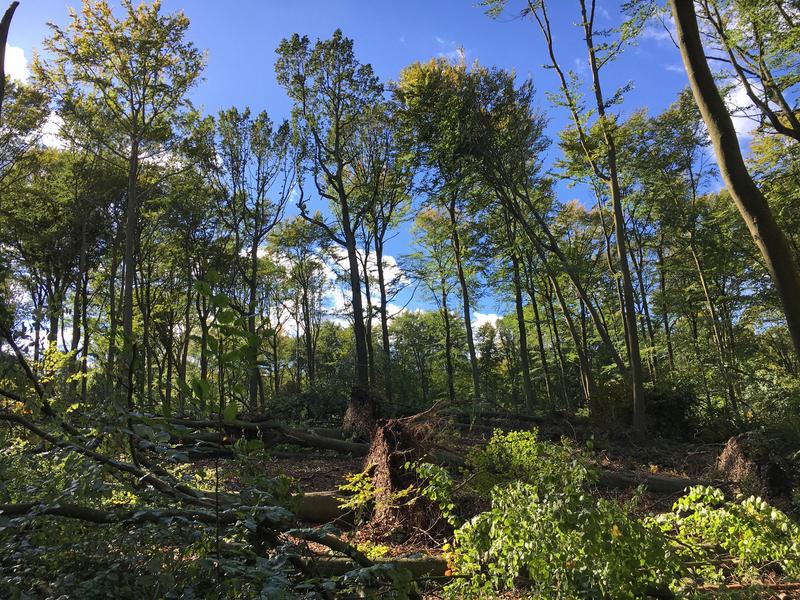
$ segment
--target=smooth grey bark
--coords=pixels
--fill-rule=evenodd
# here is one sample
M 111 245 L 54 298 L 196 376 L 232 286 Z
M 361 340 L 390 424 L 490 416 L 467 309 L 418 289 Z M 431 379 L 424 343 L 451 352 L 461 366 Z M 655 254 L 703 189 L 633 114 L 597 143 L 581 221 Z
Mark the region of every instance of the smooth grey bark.
M 701 39 L 693 0 L 670 0 L 671 11 L 676 24 L 677 40 L 693 94 L 707 128 L 716 156 L 721 175 L 727 188 L 763 257 L 781 302 L 796 352 L 800 354 L 800 273 L 786 238 L 777 223 L 766 199 L 749 174 L 741 152 L 733 122 L 717 87 L 707 61 Z

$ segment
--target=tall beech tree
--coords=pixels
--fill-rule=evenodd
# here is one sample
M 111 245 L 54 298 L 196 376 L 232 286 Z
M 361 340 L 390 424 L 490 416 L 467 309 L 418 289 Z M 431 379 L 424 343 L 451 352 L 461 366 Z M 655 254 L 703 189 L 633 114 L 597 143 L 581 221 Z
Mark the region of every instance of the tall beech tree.
M 347 255 L 355 342 L 355 383 L 344 427 L 365 437 L 371 433 L 376 411 L 375 401 L 370 391 L 369 364 L 356 233 L 369 205 L 356 201 L 352 180 L 352 169 L 359 160 L 360 138 L 364 132 L 373 107 L 381 101 L 383 88 L 369 64 L 362 64 L 355 57 L 352 42 L 337 29 L 329 40 L 318 40 L 312 46 L 307 36 L 294 35 L 282 41 L 276 51 L 278 57 L 275 66 L 278 83 L 284 88 L 294 104 L 292 111 L 294 131 L 302 155 L 303 171 L 297 176 L 301 194 L 298 204 L 304 217 L 320 227 L 332 241 L 345 249 Z M 312 178 L 318 195 L 330 203 L 334 220 L 328 223 L 309 213 L 302 183 L 306 173 Z
M 462 301 L 462 312 L 469 355 L 473 387 L 473 406 L 476 411 L 481 400 L 479 363 L 472 332 L 472 295 L 468 251 L 463 224 L 470 222 L 466 205 L 474 198 L 476 169 L 470 163 L 470 156 L 462 151 L 467 134 L 465 118 L 468 104 L 463 101 L 468 91 L 467 67 L 464 63 L 450 64 L 445 58 L 424 63 L 416 63 L 404 69 L 395 88 L 395 94 L 402 107 L 401 117 L 413 134 L 420 161 L 428 171 L 424 187 L 432 201 L 443 207 L 450 220 L 450 240 Z
M 70 24 L 64 28 L 50 22 L 51 36 L 43 42 L 49 58 L 41 54 L 33 65 L 36 81 L 56 98 L 60 110 L 76 122 L 96 144 L 100 145 L 123 164 L 128 178 L 126 200 L 121 319 L 124 339 L 123 370 L 130 367 L 134 342 L 134 285 L 140 216 L 139 179 L 143 163 L 174 153 L 181 138 L 175 132 L 183 124 L 190 106 L 187 93 L 198 82 L 205 62 L 204 56 L 186 37 L 190 20 L 182 13 L 162 14 L 160 0 L 135 6 L 131 0 L 122 0 L 122 17 L 117 17 L 108 1 L 85 3 L 82 11 L 72 11 Z

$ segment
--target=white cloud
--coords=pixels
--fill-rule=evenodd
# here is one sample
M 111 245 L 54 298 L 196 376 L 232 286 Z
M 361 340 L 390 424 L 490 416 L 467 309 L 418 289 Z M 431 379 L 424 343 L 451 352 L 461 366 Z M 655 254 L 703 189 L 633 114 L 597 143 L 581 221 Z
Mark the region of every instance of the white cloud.
M 324 269 L 326 278 L 329 284 L 325 299 L 332 314 L 330 319 L 338 324 L 346 326 L 350 324 L 350 313 L 351 293 L 349 279 L 349 265 L 346 250 L 336 246 L 331 251 L 334 260 L 326 262 Z M 384 277 L 387 286 L 404 286 L 410 284 L 409 280 L 398 264 L 394 256 L 390 255 L 383 255 Z M 372 300 L 373 308 L 377 309 L 379 305 L 379 292 L 377 280 L 377 262 L 373 251 L 368 257 L 367 266 L 370 279 L 370 295 Z M 387 302 L 387 308 L 390 318 L 402 312 L 403 307 Z M 367 305 L 366 295 L 362 293 L 362 304 L 365 310 Z M 359 260 L 363 259 L 363 249 L 357 249 Z
M 740 140 L 748 140 L 759 123 L 750 116 L 754 113 L 754 107 L 744 87 L 739 82 L 726 97 L 726 103 L 730 112 L 736 132 Z
M 440 48 L 439 57 L 446 58 L 451 61 L 461 60 L 465 60 L 470 51 L 464 49 L 463 45 L 453 40 L 448 40 L 436 35 L 435 40 Z
M 472 321 L 473 331 L 476 332 L 479 330 L 481 326 L 488 323 L 495 327 L 496 327 L 498 319 L 500 321 L 501 316 L 495 313 L 483 313 L 475 311 L 472 316 Z
M 666 19 L 656 18 L 652 19 L 644 28 L 640 34 L 643 39 L 654 41 L 658 43 L 667 42 L 672 42 L 672 40 L 677 39 L 676 26 L 670 14 Z
M 686 73 L 685 72 L 684 66 L 681 64 L 669 64 L 665 65 L 665 70 L 672 72 L 682 74 Z
M 66 142 L 60 135 L 61 128 L 64 123 L 62 118 L 53 112 L 51 112 L 48 118 L 45 122 L 42 128 L 41 142 L 48 147 L 58 149 L 64 149 L 66 146 Z
M 30 73 L 24 51 L 22 48 L 6 44 L 5 63 L 5 72 L 10 79 L 24 82 L 28 80 Z

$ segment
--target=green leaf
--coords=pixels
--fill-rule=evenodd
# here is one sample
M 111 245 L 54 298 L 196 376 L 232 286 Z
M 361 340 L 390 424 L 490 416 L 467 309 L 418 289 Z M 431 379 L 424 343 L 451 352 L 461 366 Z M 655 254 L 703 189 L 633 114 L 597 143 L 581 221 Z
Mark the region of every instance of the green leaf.
M 227 423 L 231 423 L 236 420 L 237 410 L 237 406 L 236 402 L 229 402 L 226 406 L 223 412 L 223 420 Z
M 227 295 L 223 293 L 218 293 L 212 297 L 212 305 L 217 308 L 226 308 L 229 304 L 229 299 Z

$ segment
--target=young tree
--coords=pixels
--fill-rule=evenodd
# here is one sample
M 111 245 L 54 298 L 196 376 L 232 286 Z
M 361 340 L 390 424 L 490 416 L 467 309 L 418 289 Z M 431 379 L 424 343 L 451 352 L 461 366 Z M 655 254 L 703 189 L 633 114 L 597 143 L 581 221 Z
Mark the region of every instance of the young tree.
M 247 294 L 242 308 L 247 317 L 248 331 L 254 350 L 258 352 L 257 328 L 259 273 L 260 254 L 269 235 L 282 218 L 295 182 L 293 163 L 290 153 L 290 133 L 287 121 L 275 128 L 266 111 L 252 117 L 249 108 L 242 111 L 233 108 L 220 112 L 217 122 L 215 161 L 211 173 L 215 185 L 222 197 L 219 203 L 220 217 L 233 238 L 232 251 L 235 256 L 233 263 L 239 267 L 239 275 L 246 286 Z M 258 404 L 259 384 L 259 372 L 254 360 L 248 376 L 248 407 L 254 412 Z M 245 256 L 245 261 L 238 260 L 238 256 Z

